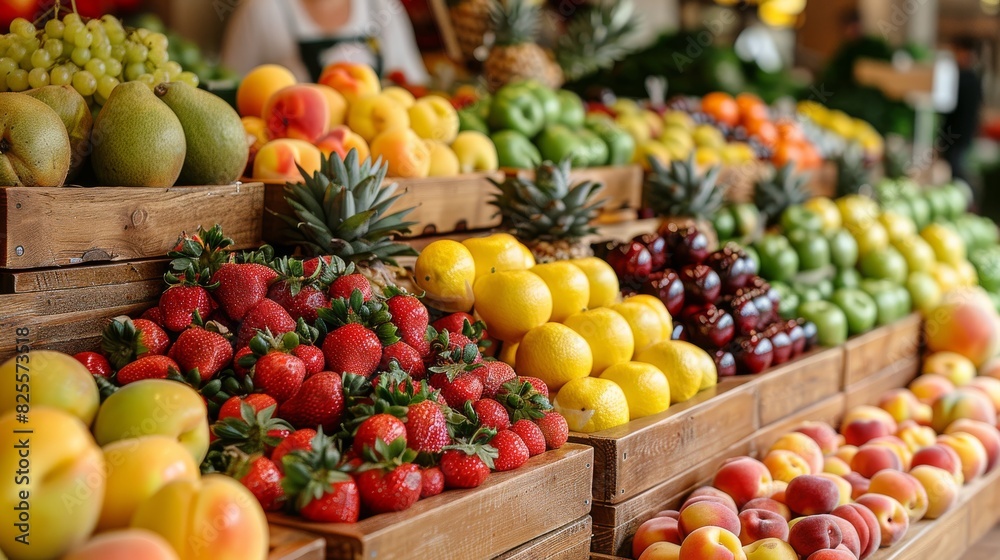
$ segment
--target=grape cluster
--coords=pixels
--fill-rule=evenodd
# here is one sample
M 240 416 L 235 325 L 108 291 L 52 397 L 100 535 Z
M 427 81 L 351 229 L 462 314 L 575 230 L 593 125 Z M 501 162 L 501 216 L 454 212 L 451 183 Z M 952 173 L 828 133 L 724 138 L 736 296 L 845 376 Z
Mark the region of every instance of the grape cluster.
M 104 104 L 115 87 L 123 81 L 139 81 L 151 87 L 163 82 L 178 81 L 197 87 L 199 78 L 194 73 L 185 71 L 179 63 L 169 60 L 167 36 L 144 29 L 126 29 L 118 18 L 108 15 L 84 22 L 76 13 L 68 13 L 61 19 L 50 19 L 41 30 L 25 19 L 17 18 L 10 24 L 10 33 L 0 36 L 0 92 L 9 91 L 17 92 L 49 85 L 70 85 L 86 98 L 91 107 Z

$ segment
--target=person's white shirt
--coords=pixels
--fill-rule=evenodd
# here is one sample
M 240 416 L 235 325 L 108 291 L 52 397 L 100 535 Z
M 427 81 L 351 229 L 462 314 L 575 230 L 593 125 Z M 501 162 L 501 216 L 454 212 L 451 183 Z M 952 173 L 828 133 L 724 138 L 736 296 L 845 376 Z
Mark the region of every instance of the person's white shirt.
M 310 76 L 299 55 L 298 42 L 331 37 L 318 27 L 298 0 L 244 0 L 233 13 L 227 27 L 222 53 L 222 63 L 242 75 L 260 64 L 279 64 L 289 69 L 302 81 L 308 81 Z M 332 37 L 350 37 L 366 36 L 375 38 L 378 42 L 382 58 L 382 68 L 385 73 L 395 70 L 401 70 L 409 83 L 420 84 L 428 82 L 428 74 L 418 51 L 412 27 L 405 9 L 398 0 L 351 0 L 351 11 L 349 19 Z M 347 61 L 374 65 L 374 58 L 368 49 L 358 43 L 345 43 L 324 51 L 321 62 L 325 65 L 337 61 Z

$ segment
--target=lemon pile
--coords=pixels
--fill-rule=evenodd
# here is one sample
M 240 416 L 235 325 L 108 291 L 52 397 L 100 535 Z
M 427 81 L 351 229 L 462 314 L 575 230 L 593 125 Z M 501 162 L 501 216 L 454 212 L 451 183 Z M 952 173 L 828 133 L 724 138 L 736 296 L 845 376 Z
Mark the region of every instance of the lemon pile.
M 516 368 L 518 375 L 536 377 L 548 384 L 554 408 L 566 418 L 571 430 L 588 433 L 608 429 L 666 410 L 671 404 L 688 400 L 700 390 L 713 386 L 718 378 L 714 362 L 705 351 L 689 343 L 671 340 L 672 320 L 661 300 L 649 295 L 637 295 L 621 300 L 617 275 L 605 261 L 592 257 L 536 265 L 530 251 L 511 235 L 502 233 L 460 242 L 445 240 L 433 242 L 423 250 L 414 267 L 415 281 L 429 305 L 448 312 L 472 312 L 487 325 L 488 334 L 502 343 L 498 357 Z

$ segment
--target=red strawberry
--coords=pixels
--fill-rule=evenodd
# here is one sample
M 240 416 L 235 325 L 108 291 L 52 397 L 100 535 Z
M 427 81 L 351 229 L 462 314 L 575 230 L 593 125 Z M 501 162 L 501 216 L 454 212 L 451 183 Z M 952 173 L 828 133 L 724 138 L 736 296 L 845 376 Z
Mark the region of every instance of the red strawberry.
M 549 391 L 547 386 L 545 382 L 540 379 L 535 377 L 525 376 L 518 376 L 518 381 L 523 382 L 527 382 L 531 384 L 537 392 L 542 394 L 544 397 L 549 398 Z
M 525 419 L 516 421 L 510 429 L 520 437 L 528 450 L 529 456 L 534 456 L 543 453 L 546 449 L 546 443 L 544 435 L 540 427 L 532 421 Z
M 198 327 L 192 327 L 181 333 L 172 347 L 172 354 L 184 373 L 198 368 L 202 381 L 212 378 L 230 362 L 233 356 L 233 351 L 229 342 L 220 334 Z
M 443 474 L 439 467 L 427 467 L 422 472 L 422 488 L 420 494 L 420 498 L 425 498 L 437 495 L 443 492 L 445 483 Z
M 241 418 L 241 404 L 245 402 L 251 406 L 256 414 L 257 413 L 272 406 L 278 405 L 273 397 L 262 393 L 255 393 L 244 397 L 238 396 L 231 397 L 219 408 L 218 420 L 222 420 L 230 417 Z
M 503 384 L 513 380 L 517 377 L 513 368 L 509 365 L 501 361 L 491 360 L 485 360 L 482 367 L 474 369 L 471 373 L 479 377 L 483 385 L 483 397 L 494 398 Z
M 194 311 L 198 312 L 202 318 L 207 318 L 212 311 L 212 301 L 206 289 L 200 286 L 176 284 L 170 287 L 161 295 L 158 306 L 162 315 L 164 327 L 169 330 L 175 332 L 182 331 L 192 324 Z
M 518 468 L 524 464 L 529 458 L 529 451 L 525 444 L 517 434 L 510 430 L 502 430 L 497 433 L 490 442 L 497 450 L 499 454 L 494 462 L 494 466 L 497 471 L 506 471 Z
M 329 295 L 331 299 L 342 298 L 349 299 L 355 289 L 360 290 L 364 301 L 369 301 L 373 296 L 371 285 L 365 276 L 359 273 L 354 273 L 341 276 L 332 282 L 329 289 Z
M 145 379 L 166 379 L 171 370 L 179 373 L 181 369 L 175 361 L 166 356 L 154 356 L 145 356 L 127 365 L 118 371 L 117 376 L 118 383 L 122 385 Z
M 449 382 L 446 374 L 440 373 L 436 373 L 430 377 L 430 382 L 432 386 L 441 390 L 441 396 L 450 407 L 454 408 L 461 409 L 466 401 L 476 401 L 480 399 L 483 391 L 483 387 L 482 383 L 477 376 L 466 373 L 459 374 L 454 380 Z
M 269 330 L 274 337 L 278 337 L 282 334 L 295 331 L 297 326 L 296 322 L 285 309 L 272 300 L 266 298 L 262 300 L 247 313 L 239 329 L 236 347 L 240 347 L 248 345 L 251 339 L 260 331 Z
M 253 370 L 254 388 L 271 396 L 280 404 L 294 397 L 302 385 L 305 377 L 305 366 L 302 360 L 292 355 L 281 352 L 270 352 L 258 358 Z
M 360 515 L 360 497 L 355 480 L 348 476 L 346 480 L 331 483 L 329 489 L 322 494 L 320 498 L 315 498 L 299 509 L 299 513 L 302 517 L 311 521 L 327 523 L 356 523 Z
M 567 443 L 569 430 L 566 420 L 561 415 L 556 412 L 547 412 L 542 418 L 536 421 L 544 436 L 547 448 L 552 449 L 556 449 Z
M 432 401 L 425 400 L 409 406 L 405 425 L 408 444 L 414 450 L 436 453 L 441 451 L 443 447 L 451 443 L 448 432 L 446 419 L 439 405 Z
M 313 521 L 335 523 L 353 523 L 357 521 L 360 513 L 360 498 L 356 482 L 345 472 L 349 467 L 344 461 L 332 439 L 323 434 L 314 432 L 312 439 L 290 453 L 282 456 L 282 467 L 286 475 L 283 486 L 295 509 L 305 518 Z
M 466 336 L 460 333 L 453 333 L 449 332 L 449 345 L 448 349 L 452 351 L 459 348 L 464 348 L 471 344 L 475 344 L 476 343 Z M 482 357 L 480 354 L 474 361 L 473 363 L 478 363 L 482 362 Z
M 291 398 L 281 404 L 278 410 L 278 416 L 284 419 L 297 428 L 321 426 L 326 432 L 331 433 L 337 430 L 344 411 L 344 398 L 342 382 L 340 375 L 332 372 L 320 372 L 310 377 L 303 382 L 298 392 Z
M 419 380 L 424 378 L 426 374 L 425 367 L 421 354 L 411 346 L 403 341 L 389 345 L 382 349 L 382 356 L 378 367 L 383 370 L 388 370 L 390 366 L 390 361 L 395 360 L 398 364 L 400 369 L 406 372 L 413 378 Z
M 215 297 L 225 313 L 233 320 L 242 321 L 248 312 L 268 295 L 268 286 L 277 278 L 277 273 L 269 267 L 262 264 L 252 263 L 227 263 L 222 265 L 212 277 L 211 282 L 220 284 L 214 292 Z
M 250 373 L 249 369 L 242 366 L 239 363 L 242 358 L 246 356 L 252 356 L 254 351 L 248 346 L 243 346 L 236 351 L 233 357 L 233 370 L 239 377 L 244 377 Z
M 475 453 L 469 455 L 466 451 L 455 449 L 444 450 L 438 465 L 444 475 L 445 487 L 450 488 L 474 488 L 480 486 L 486 479 L 490 472 L 490 468 L 484 460 Z
M 134 329 L 140 333 L 139 341 L 148 351 L 142 354 L 137 354 L 137 358 L 147 354 L 157 355 L 161 355 L 165 354 L 170 344 L 170 339 L 167 333 L 155 322 L 147 319 L 140 318 L 133 320 Z
M 86 351 L 75 354 L 73 357 L 87 368 L 88 371 L 93 375 L 108 378 L 112 372 L 111 366 L 106 357 L 96 352 Z
M 303 262 L 303 277 L 312 277 L 319 265 L 320 260 L 323 260 L 328 266 L 332 261 L 332 257 L 328 255 L 325 256 L 312 258 Z
M 447 330 L 451 334 L 462 334 L 464 330 L 464 326 L 466 321 L 471 325 L 476 323 L 475 318 L 470 314 L 462 312 L 457 312 L 443 317 L 435 321 L 432 325 L 438 332 Z
M 140 318 L 148 320 L 154 323 L 158 326 L 163 327 L 163 320 L 161 312 L 159 307 L 153 307 L 148 309 L 141 314 Z
M 279 281 L 272 286 L 267 293 L 268 297 L 278 303 L 289 312 L 293 319 L 301 318 L 310 323 L 314 323 L 317 318 L 317 310 L 329 306 L 329 299 L 325 293 L 316 287 L 309 285 L 298 287 L 298 291 L 294 294 L 289 282 L 285 281 Z
M 407 430 L 405 424 L 398 418 L 389 414 L 382 413 L 367 418 L 360 424 L 355 434 L 352 450 L 359 455 L 363 455 L 365 448 L 374 449 L 377 438 L 383 441 L 395 441 L 401 438 L 406 442 Z
M 423 480 L 420 467 L 413 463 L 405 463 L 390 470 L 380 469 L 367 470 L 359 474 L 356 480 L 362 502 L 368 510 L 375 514 L 380 513 L 406 510 L 419 499 L 423 484 Z
M 393 322 L 397 327 L 397 333 L 401 340 L 415 349 L 421 354 L 425 354 L 429 347 L 429 343 L 426 338 L 427 329 L 429 322 L 429 314 L 427 309 L 421 301 L 413 295 L 399 294 L 391 297 L 386 302 Z
M 306 367 L 306 376 L 307 380 L 311 376 L 324 370 L 325 368 L 325 357 L 321 349 L 312 345 L 300 344 L 292 350 L 292 354 L 301 359 L 304 363 Z
M 271 459 L 262 456 L 256 458 L 248 467 L 247 473 L 239 478 L 240 482 L 254 494 L 264 511 L 278 511 L 283 507 L 285 495 L 282 485 L 282 474 Z
M 382 345 L 377 334 L 358 323 L 351 323 L 340 327 L 328 334 L 323 343 L 322 349 L 326 359 L 326 369 L 340 373 L 348 372 L 363 376 L 369 376 L 377 370 L 382 354 Z
M 283 471 L 283 457 L 289 453 L 296 450 L 309 450 L 313 439 L 317 434 L 316 430 L 307 428 L 297 430 L 288 435 L 274 450 L 271 454 L 271 460 L 275 463 L 279 470 Z
M 506 430 L 511 427 L 510 420 L 506 409 L 498 401 L 488 398 L 483 398 L 477 401 L 472 405 L 479 419 L 479 425 L 496 429 L 498 431 Z

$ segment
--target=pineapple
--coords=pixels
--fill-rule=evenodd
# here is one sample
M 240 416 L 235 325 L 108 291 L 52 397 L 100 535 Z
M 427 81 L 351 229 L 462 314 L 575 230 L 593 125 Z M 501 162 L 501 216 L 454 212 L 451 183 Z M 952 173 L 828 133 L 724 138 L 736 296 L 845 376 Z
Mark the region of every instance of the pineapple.
M 322 158 L 320 170 L 298 183 L 285 185 L 285 198 L 291 207 L 294 215 L 276 215 L 287 224 L 284 239 L 288 244 L 298 246 L 309 256 L 336 255 L 348 263 L 354 263 L 358 271 L 364 274 L 376 290 L 396 283 L 404 277 L 394 258 L 401 256 L 413 256 L 417 254 L 410 246 L 393 240 L 394 235 L 407 234 L 414 223 L 403 220 L 414 208 L 409 208 L 386 214 L 399 197 L 397 184 L 382 185 L 388 168 L 380 159 L 373 162 L 368 158 L 361 164 L 356 150 L 352 149 L 344 160 L 334 155 Z
M 530 249 L 539 263 L 580 258 L 594 255 L 589 246 L 581 238 L 597 231 L 590 224 L 598 213 L 603 200 L 592 200 L 602 184 L 586 181 L 570 186 L 570 161 L 565 161 L 558 165 L 548 162 L 541 164 L 536 170 L 534 181 L 511 176 L 500 182 L 494 182 L 499 191 L 490 202 L 502 217 L 501 227 L 509 230 Z
M 535 80 L 553 89 L 558 89 L 564 81 L 562 71 L 550 52 L 538 45 L 535 41 L 539 26 L 540 8 L 528 0 L 490 0 L 490 18 L 494 33 L 494 42 L 488 56 L 483 65 L 483 74 L 491 91 L 495 91 L 509 83 L 525 80 Z
M 638 22 L 632 2 L 626 0 L 618 2 L 602 2 L 588 9 L 583 9 L 569 23 L 564 34 L 559 37 L 556 52 L 556 58 L 566 77 L 571 80 L 576 80 L 601 70 L 611 68 L 615 62 L 625 57 L 630 51 L 623 43 L 638 29 Z
M 858 145 L 851 144 L 836 160 L 837 174 L 836 193 L 838 197 L 859 193 L 865 188 L 871 186 L 872 176 L 872 169 L 865 160 L 864 154 Z
M 484 45 L 484 37 L 490 29 L 490 0 L 458 0 L 451 3 L 449 11 L 452 24 L 461 53 L 465 60 L 471 61 L 476 59 L 476 50 Z
M 774 170 L 755 184 L 754 197 L 754 204 L 767 218 L 768 222 L 775 223 L 787 207 L 803 203 L 811 197 L 811 193 L 806 188 L 806 176 L 795 173 L 795 163 L 790 163 L 777 170 Z
M 693 154 L 685 161 L 672 161 L 668 169 L 655 158 L 650 158 L 651 171 L 646 182 L 646 202 L 662 219 L 665 226 L 672 223 L 678 226 L 693 226 L 706 234 L 714 247 L 714 229 L 709 221 L 719 210 L 723 202 L 727 186 L 718 184 L 718 179 L 721 168 L 713 165 L 705 174 L 698 173 Z

